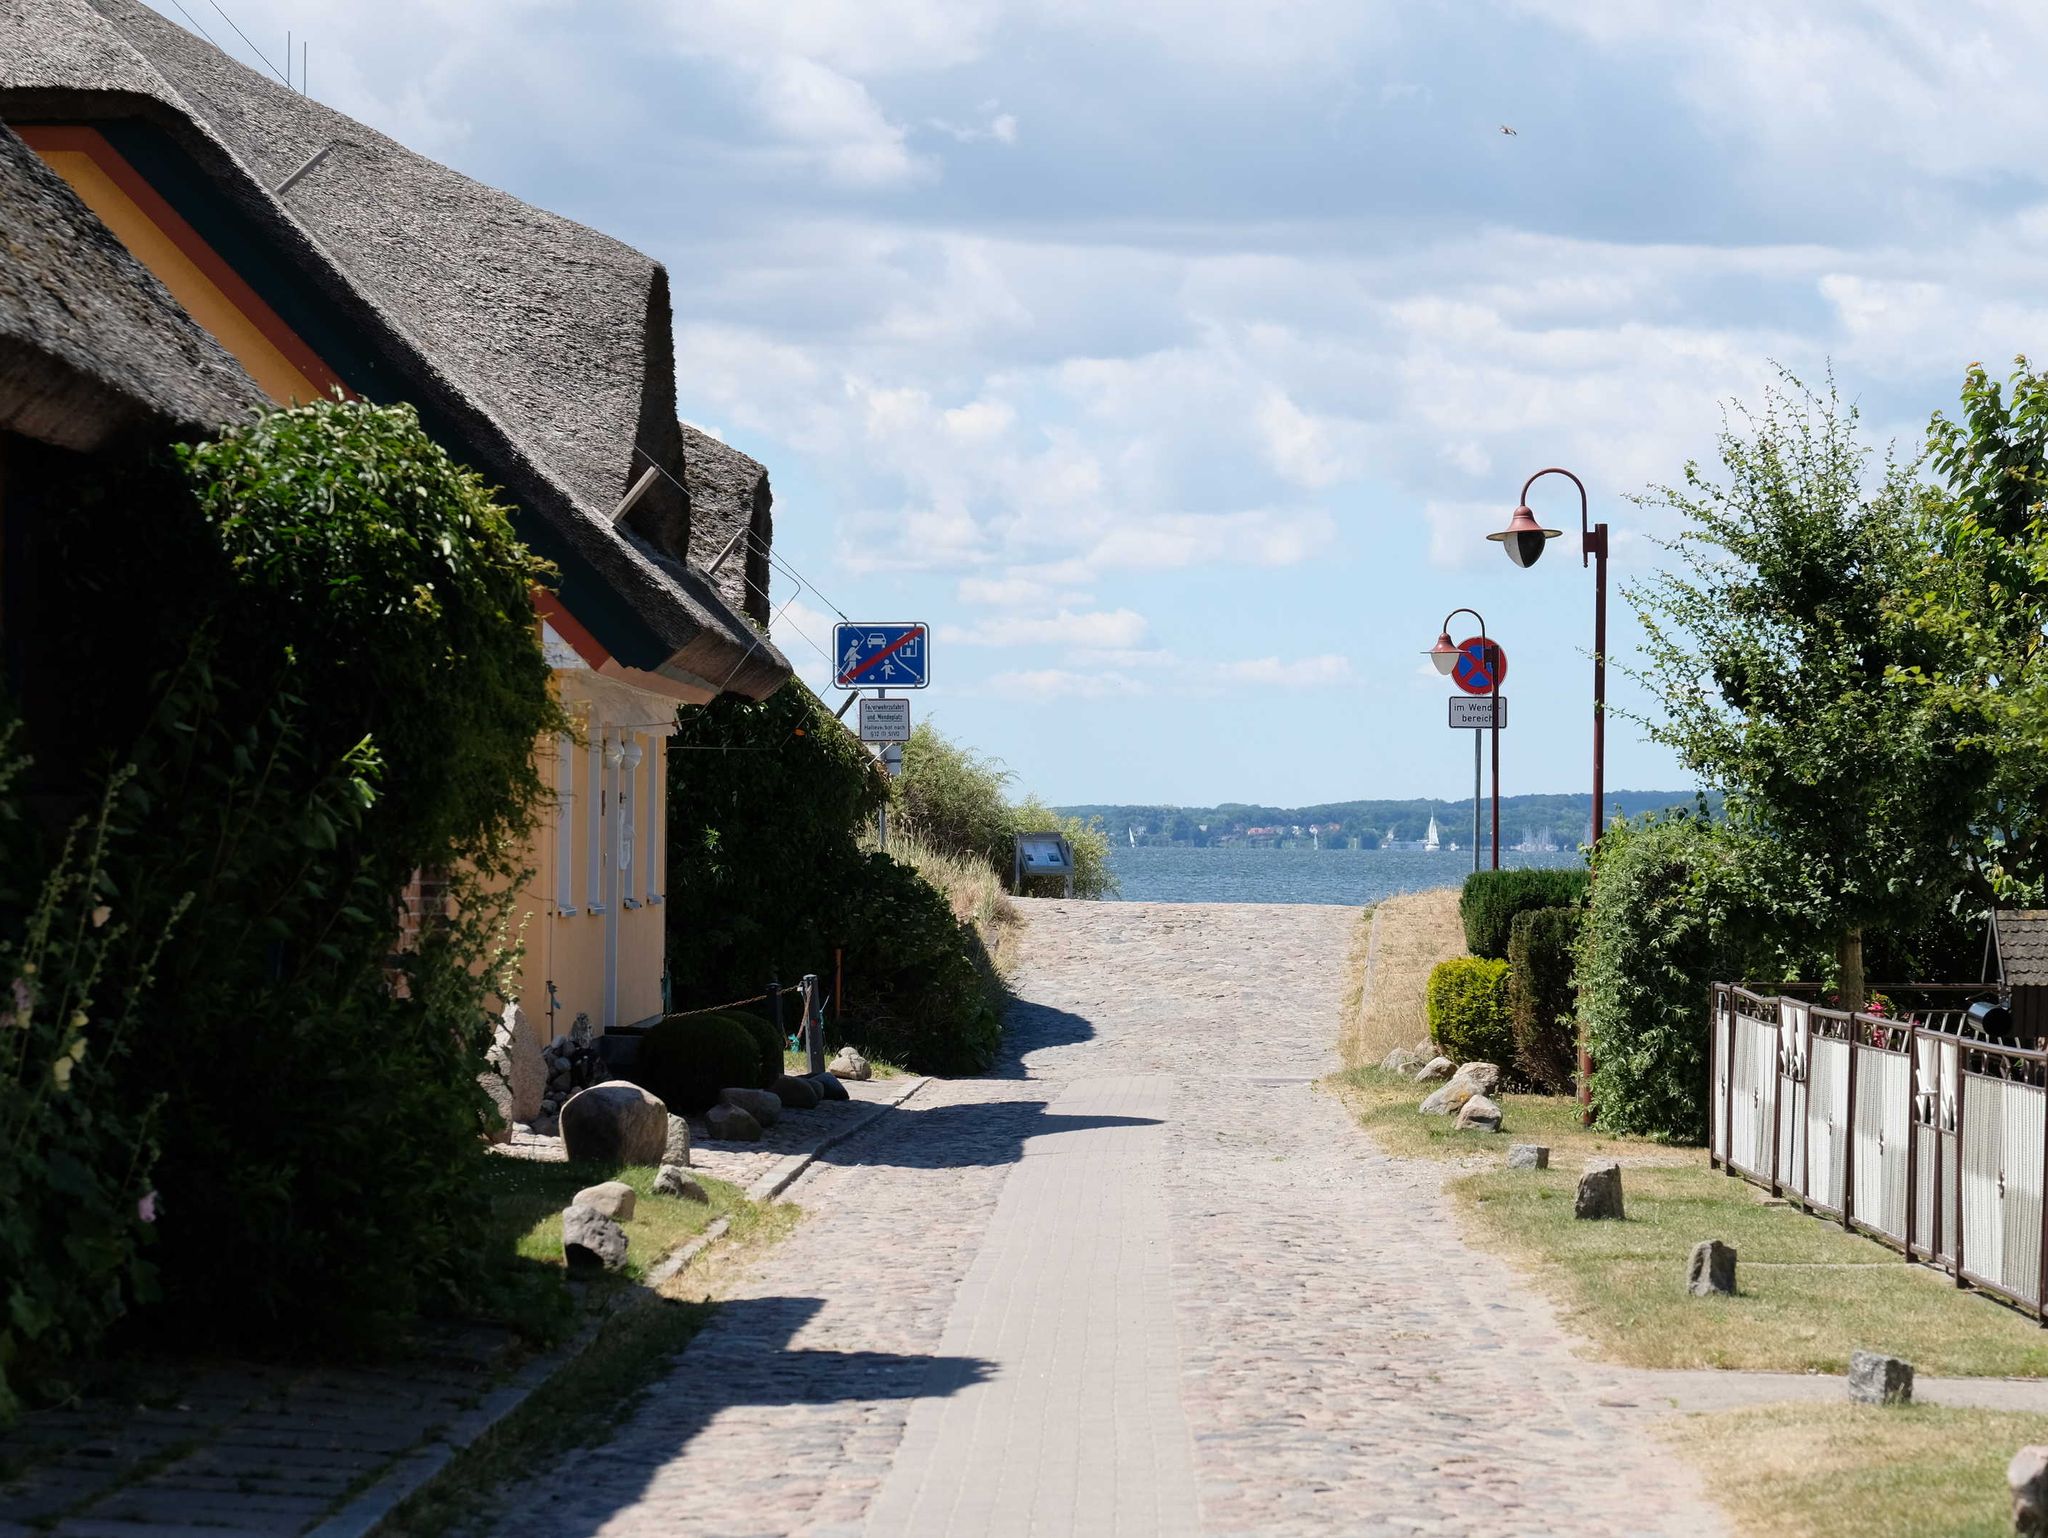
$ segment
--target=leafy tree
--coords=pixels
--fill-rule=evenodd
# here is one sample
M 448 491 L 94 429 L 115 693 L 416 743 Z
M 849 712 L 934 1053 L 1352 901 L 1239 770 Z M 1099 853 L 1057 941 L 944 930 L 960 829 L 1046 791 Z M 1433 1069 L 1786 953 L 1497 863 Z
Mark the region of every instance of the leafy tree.
M 1920 509 L 1912 468 L 1887 458 L 1868 488 L 1872 452 L 1860 441 L 1855 408 L 1809 390 L 1787 375 L 1755 414 L 1742 410 L 1720 436 L 1721 479 L 1688 463 L 1683 484 L 1643 499 L 1676 512 L 1686 525 L 1673 542 L 1676 567 L 1626 590 L 1644 624 L 1648 661 L 1641 677 L 1663 703 L 1664 718 L 1644 723 L 1693 773 L 1726 792 L 1728 816 L 1761 855 L 1754 879 L 1785 915 L 1831 938 L 1844 1000 L 1863 1002 L 1863 936 L 1873 930 L 1909 937 L 1943 908 L 1961 876 L 1957 842 L 1968 828 L 1973 785 L 1984 773 L 1984 760 L 1950 712 L 1905 677 L 1938 658 L 1941 646 L 1913 618 Z
M 1975 786 L 1976 833 L 1969 846 L 1971 911 L 1993 903 L 2035 907 L 2048 900 L 2048 590 L 2048 377 L 2033 371 L 2021 356 L 2005 391 L 1976 364 L 1965 374 L 1960 422 L 1936 414 L 1931 427 L 1931 461 L 1945 479 L 1947 496 L 1928 504 L 1927 544 L 1914 613 L 1939 654 L 1909 675 L 1955 714 L 1973 758 L 1989 766 Z

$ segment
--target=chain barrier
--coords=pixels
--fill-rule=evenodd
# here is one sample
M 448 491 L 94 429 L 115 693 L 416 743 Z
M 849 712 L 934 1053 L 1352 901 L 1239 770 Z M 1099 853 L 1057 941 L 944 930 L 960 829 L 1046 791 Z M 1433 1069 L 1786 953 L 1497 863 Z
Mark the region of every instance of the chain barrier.
M 784 985 L 772 988 L 761 994 L 724 1003 L 687 1010 L 673 1011 L 669 1018 L 692 1016 L 723 1012 L 757 1003 L 768 1002 L 774 997 L 784 993 L 801 992 L 801 987 Z

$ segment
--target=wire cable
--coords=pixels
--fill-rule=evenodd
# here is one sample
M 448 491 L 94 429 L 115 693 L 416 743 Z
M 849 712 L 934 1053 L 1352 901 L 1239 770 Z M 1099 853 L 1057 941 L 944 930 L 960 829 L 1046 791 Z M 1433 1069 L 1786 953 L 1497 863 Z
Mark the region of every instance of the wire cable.
M 213 7 L 251 50 L 289 89 L 293 88 L 290 79 L 275 66 L 222 7 L 217 0 L 208 0 Z

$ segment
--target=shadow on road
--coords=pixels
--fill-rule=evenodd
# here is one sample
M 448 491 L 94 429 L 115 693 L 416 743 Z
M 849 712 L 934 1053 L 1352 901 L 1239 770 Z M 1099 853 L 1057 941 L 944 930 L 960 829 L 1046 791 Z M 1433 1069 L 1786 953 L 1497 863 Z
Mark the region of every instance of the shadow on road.
M 724 1412 L 752 1407 L 945 1398 L 988 1377 L 992 1365 L 981 1358 L 790 1347 L 790 1341 L 819 1314 L 824 1300 L 814 1297 L 770 1296 L 729 1300 L 716 1304 L 710 1321 L 655 1384 L 630 1422 L 615 1427 L 600 1444 L 575 1454 L 575 1478 L 558 1483 L 534 1530 L 551 1534 L 596 1533 L 613 1517 L 639 1505 L 648 1495 L 656 1473 L 686 1453 L 690 1443 Z M 764 1498 L 779 1475 L 771 1461 L 760 1467 Z M 729 1505 L 746 1497 L 728 1488 L 718 1498 Z
M 917 1169 L 940 1169 L 1011 1164 L 1023 1158 L 1025 1142 L 1059 1134 L 1104 1128 L 1160 1125 L 1154 1118 L 1107 1115 L 1076 1115 L 1051 1112 L 1046 1101 L 1018 1099 L 970 1102 L 918 1110 L 913 1105 L 890 1108 L 849 1142 L 821 1152 L 819 1161 L 852 1166 L 886 1166 Z
M 1091 1040 L 1096 1034 L 1094 1026 L 1084 1017 L 1069 1011 L 1019 998 L 1011 1002 L 1005 1013 L 1002 1043 L 996 1063 L 987 1077 L 1006 1079 L 1021 1079 L 1028 1076 L 1023 1059 L 1027 1054 Z

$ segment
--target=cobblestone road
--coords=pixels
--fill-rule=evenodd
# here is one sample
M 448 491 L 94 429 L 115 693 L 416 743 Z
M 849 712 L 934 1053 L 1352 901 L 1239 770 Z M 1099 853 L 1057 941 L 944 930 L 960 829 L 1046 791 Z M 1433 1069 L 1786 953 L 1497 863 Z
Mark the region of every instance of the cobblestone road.
M 809 1213 L 608 1443 L 512 1490 L 494 1529 L 561 1535 L 878 1535 L 1257 1534 L 1714 1535 L 1723 1529 L 1614 1372 L 1577 1361 L 1543 1306 L 1496 1261 L 1458 1242 L 1434 1167 L 1382 1157 L 1313 1080 L 1331 1067 L 1353 911 L 1332 908 L 1059 903 L 1036 901 L 1001 1075 L 934 1085 L 834 1151 L 790 1193 Z

